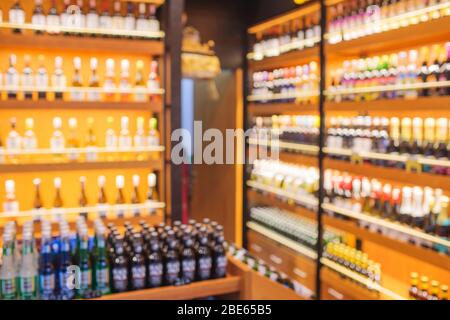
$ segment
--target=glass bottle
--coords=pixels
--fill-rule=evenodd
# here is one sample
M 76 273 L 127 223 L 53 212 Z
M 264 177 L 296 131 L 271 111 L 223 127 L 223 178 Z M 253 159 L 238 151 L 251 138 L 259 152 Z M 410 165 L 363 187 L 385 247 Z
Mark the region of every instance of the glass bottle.
M 223 278 L 226 276 L 227 264 L 227 260 L 225 247 L 224 245 L 225 241 L 223 235 L 219 234 L 216 237 L 214 246 L 213 247 L 213 262 L 212 267 L 213 265 L 213 270 L 212 274 L 213 278 Z
M 57 256 L 57 278 L 58 284 L 57 288 L 58 292 L 58 299 L 65 300 L 70 300 L 75 297 L 74 284 L 75 286 L 73 274 L 69 271 L 69 267 L 73 265 L 72 254 L 71 255 L 69 232 L 68 228 L 61 231 L 61 241 L 59 254 Z
M 61 24 L 60 18 L 56 5 L 56 0 L 51 0 L 51 4 L 50 8 L 46 17 L 47 32 L 50 34 L 55 34 L 59 33 L 59 27 Z
M 100 29 L 104 29 L 106 31 L 111 30 L 113 27 L 112 17 L 109 10 L 109 0 L 103 0 L 102 3 L 102 12 L 100 16 L 99 17 L 99 27 Z
M 116 216 L 119 218 L 123 218 L 125 215 L 125 210 L 122 206 L 126 203 L 124 193 L 124 177 L 123 175 L 119 175 L 117 176 L 116 177 L 116 186 L 117 190 L 116 205 L 117 205 L 121 206 L 116 210 Z
M 139 3 L 138 6 L 138 15 L 136 21 L 136 30 L 139 31 L 147 31 L 149 30 L 148 25 L 148 21 L 146 18 L 146 4 L 144 3 Z
M 15 256 L 14 247 L 14 243 L 13 234 L 9 232 L 4 232 L 2 242 L 2 265 L 0 265 L 0 295 L 3 300 L 15 300 L 17 296 L 16 268 L 14 260 Z
M 41 250 L 39 260 L 39 295 L 40 299 L 47 300 L 53 300 L 56 298 L 55 293 L 56 276 L 55 267 L 53 261 L 52 242 L 50 224 L 48 224 L 49 228 L 45 230 L 43 225 L 42 235 L 41 242 Z
M 417 296 L 417 300 L 428 300 L 428 277 L 424 276 L 423 275 L 420 279 L 420 288 Z
M 61 130 L 62 124 L 62 120 L 60 117 L 56 117 L 54 118 L 53 119 L 53 124 L 54 130 L 52 136 L 50 140 L 50 147 L 53 153 L 53 154 L 55 161 L 60 161 L 61 157 L 61 153 L 59 153 L 65 149 L 65 139 L 63 134 Z
M 13 24 L 20 25 L 24 24 L 25 22 L 25 12 L 21 6 L 19 0 L 14 0 L 14 4 L 11 7 L 9 11 L 9 22 Z M 21 29 L 19 28 L 14 28 L 13 31 L 15 33 L 21 33 Z
M 35 258 L 34 254 L 32 250 L 32 243 L 33 241 L 31 232 L 25 232 L 22 237 L 22 247 L 20 260 L 18 272 L 18 293 L 19 299 L 24 300 L 33 300 L 37 299 L 37 287 L 38 289 L 37 280 L 38 276 L 37 267 L 35 262 Z
M 160 146 L 160 134 L 158 130 L 158 123 L 157 118 L 153 117 L 149 119 L 149 131 L 148 135 L 147 144 L 149 146 Z
M 115 239 L 114 248 L 114 253 L 112 258 L 111 267 L 111 275 L 112 291 L 116 293 L 121 292 L 128 290 L 128 260 L 125 256 L 124 245 L 124 240 L 122 236 L 120 236 Z
M 133 31 L 136 30 L 136 22 L 135 9 L 135 5 L 133 2 L 129 1 L 127 3 L 127 13 L 124 19 L 124 30 L 130 31 L 133 30 Z
M 117 0 L 115 0 L 114 3 L 114 13 L 112 17 L 112 26 L 113 30 L 118 30 L 122 31 L 124 28 L 125 19 L 122 15 L 121 10 L 121 1 Z
M 60 221 L 63 217 L 63 213 L 61 209 L 63 208 L 63 202 L 61 194 L 61 182 L 62 184 L 61 178 L 57 177 L 54 180 L 55 196 L 53 202 L 52 215 L 54 220 L 56 221 Z
M 96 227 L 95 234 L 95 253 L 93 259 L 93 286 L 95 293 L 93 293 L 97 296 L 105 295 L 110 293 L 110 278 L 109 265 L 106 250 L 105 231 L 103 227 Z
M 25 100 L 31 100 L 33 97 L 32 88 L 34 88 L 34 80 L 33 71 L 31 67 L 30 66 L 30 62 L 31 58 L 30 55 L 25 55 L 24 59 L 24 63 L 25 67 L 24 67 L 21 79 L 21 85 L 24 91 L 23 94 Z
M 86 28 L 91 29 L 98 29 L 99 27 L 100 22 L 99 21 L 99 15 L 97 11 L 97 9 L 96 0 L 89 0 L 89 10 L 87 14 L 86 15 Z
M 150 97 L 150 101 L 154 101 L 155 99 L 155 91 L 158 91 L 160 88 L 160 80 L 158 70 L 158 63 L 156 60 L 152 60 L 150 68 L 150 72 L 147 83 L 147 88 L 150 92 L 149 93 Z
M 196 266 L 197 274 L 197 280 L 201 281 L 203 280 L 207 280 L 211 278 L 212 266 L 212 258 L 211 251 L 208 245 L 208 239 L 205 232 L 207 230 L 200 230 L 198 241 L 198 244 L 196 248 L 196 256 L 197 262 Z
M 125 59 L 121 59 L 121 69 L 119 86 L 119 90 L 121 93 L 120 98 L 121 96 L 121 101 L 128 101 L 130 97 L 131 86 L 129 69 L 130 65 L 129 60 Z
M 148 286 L 151 288 L 160 287 L 163 283 L 163 258 L 159 241 L 158 232 L 152 232 L 150 236 L 149 245 L 150 252 L 148 258 Z
M 76 257 L 75 261 L 77 265 L 80 269 L 80 279 L 79 288 L 77 288 L 77 298 L 91 298 L 92 282 L 92 264 L 91 260 L 89 256 L 88 233 L 87 228 L 82 227 L 78 232 L 78 241 Z
M 97 203 L 97 206 L 99 209 L 98 213 L 100 218 L 106 218 L 107 214 L 108 202 L 106 193 L 105 189 L 106 177 L 102 175 L 98 177 L 98 185 L 99 191 Z
M 13 153 L 8 157 L 8 160 L 12 163 L 18 163 L 19 159 L 19 157 L 16 153 L 21 150 L 22 144 L 22 138 L 19 134 L 16 129 L 17 123 L 16 118 L 11 118 L 10 121 L 11 130 L 9 132 L 6 141 L 6 150 Z
M 73 60 L 74 74 L 73 72 L 72 83 L 72 87 L 75 88 L 82 88 L 83 86 L 82 76 L 81 71 L 81 58 L 76 56 Z M 81 91 L 74 89 L 71 92 L 71 100 L 74 101 L 83 101 L 84 99 L 84 93 Z
M 146 84 L 144 78 L 143 71 L 144 63 L 141 59 L 136 62 L 136 73 L 134 89 L 135 91 L 135 96 L 134 100 L 138 102 L 141 102 L 146 101 L 147 98 L 145 90 Z
M 166 238 L 167 245 L 167 249 L 164 255 L 164 267 L 165 283 L 168 285 L 174 285 L 178 280 L 180 273 L 181 268 L 178 250 L 177 243 L 174 232 L 171 229 L 167 234 L 167 240 Z
M 47 71 L 45 67 L 45 58 L 43 55 L 39 55 L 38 60 L 39 66 L 35 75 L 35 81 L 36 87 L 38 91 L 38 99 L 41 100 L 46 100 L 47 98 L 48 82 L 49 80 Z
M 86 191 L 86 177 L 82 176 L 80 178 L 80 196 L 78 204 L 81 209 L 80 216 L 81 216 L 87 219 L 88 215 L 88 213 L 87 211 L 82 208 L 84 208 L 88 206 L 88 201 Z
M 13 180 L 6 180 L 5 183 L 5 191 L 6 195 L 5 199 L 3 203 L 3 212 L 8 213 L 14 213 L 19 211 L 19 203 L 16 198 L 15 193 L 15 181 Z
M 155 5 L 149 4 L 149 8 L 148 25 L 148 30 L 152 32 L 159 32 L 160 30 L 160 24 L 155 14 L 156 13 L 156 9 Z
M 115 101 L 116 84 L 115 83 L 115 73 L 114 71 L 115 67 L 115 63 L 113 59 L 108 58 L 106 61 L 106 74 L 104 83 L 103 87 L 104 93 L 104 100 L 109 101 Z
M 77 119 L 75 118 L 69 118 L 68 122 L 69 126 L 69 133 L 67 141 L 67 148 L 70 149 L 74 149 L 73 153 L 72 151 L 68 153 L 68 157 L 69 161 L 77 161 L 79 158 L 79 153 L 74 150 L 80 147 L 78 139 L 77 130 Z
M 114 122 L 114 118 L 110 116 L 107 119 L 107 128 L 105 138 L 105 146 L 108 150 L 109 149 L 107 154 L 106 156 L 108 161 L 113 161 L 115 157 L 115 155 L 113 152 L 114 150 L 115 152 L 118 146 L 118 138 L 115 131 L 113 126 Z
M 53 88 L 55 91 L 54 96 L 56 100 L 62 100 L 63 98 L 64 91 L 66 91 L 66 77 L 62 68 L 63 61 L 61 57 L 59 57 L 59 56 L 55 58 L 55 68 L 54 72 L 52 76 L 52 84 Z
M 411 300 L 417 300 L 418 298 L 419 289 L 418 288 L 418 281 L 419 283 L 418 275 L 416 272 L 412 272 L 410 275 L 410 279 L 409 298 Z
M 159 199 L 156 186 L 157 180 L 156 174 L 152 173 L 150 173 L 147 178 L 148 188 L 146 203 L 150 206 L 156 202 L 160 200 Z M 153 215 L 156 213 L 156 209 L 152 208 L 149 208 L 148 211 L 149 215 Z
M 138 233 L 133 235 L 132 242 L 132 248 L 133 246 L 132 255 L 130 258 L 131 279 L 130 284 L 131 290 L 138 290 L 146 288 L 146 267 L 145 258 L 143 254 L 143 242 L 141 234 Z
M 36 150 L 38 147 L 37 140 L 36 136 L 34 132 L 34 119 L 32 118 L 26 118 L 25 121 L 26 130 L 23 137 L 22 141 L 22 145 L 24 150 Z M 31 158 L 30 156 L 29 161 Z
M 5 77 L 5 82 L 7 89 L 7 95 L 8 99 L 17 99 L 17 92 L 19 88 L 19 74 L 16 68 L 16 66 L 17 60 L 16 55 L 12 54 L 9 57 L 9 67 L 7 70 Z
M 41 179 L 37 178 L 33 180 L 33 183 L 35 187 L 35 193 L 33 203 L 33 220 L 38 221 L 42 220 L 41 219 L 41 212 L 43 208 L 43 203 L 41 193 Z
M 194 246 L 194 242 L 190 233 L 184 233 L 182 240 L 183 241 L 182 246 L 180 253 L 181 265 L 181 276 L 182 280 L 186 285 L 194 281 L 196 276 L 196 265 L 195 252 L 193 246 Z
M 85 142 L 86 152 L 86 161 L 91 162 L 96 161 L 97 159 L 97 144 L 96 137 L 94 131 L 94 118 L 90 117 L 87 120 L 88 133 L 87 133 Z
M 88 101 L 100 101 L 100 87 L 97 73 L 98 63 L 98 59 L 94 57 L 90 59 L 90 65 L 91 73 L 89 81 L 89 88 L 91 89 L 88 93 Z

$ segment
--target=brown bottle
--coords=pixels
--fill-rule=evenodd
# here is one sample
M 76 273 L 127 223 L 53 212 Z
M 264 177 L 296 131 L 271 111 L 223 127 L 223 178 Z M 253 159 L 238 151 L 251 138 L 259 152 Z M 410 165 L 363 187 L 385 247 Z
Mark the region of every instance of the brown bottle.
M 98 185 L 99 191 L 97 203 L 97 207 L 99 208 L 98 215 L 102 218 L 106 218 L 107 214 L 107 202 L 108 202 L 105 190 L 105 186 L 106 180 L 105 176 L 99 176 L 98 179 Z
M 140 177 L 139 175 L 133 175 L 133 179 L 132 177 L 133 183 L 133 190 L 131 198 L 131 203 L 134 204 L 139 204 L 141 203 L 141 199 L 139 191 Z M 138 207 L 137 209 L 133 209 L 133 215 L 136 216 L 140 216 L 140 210 Z
M 33 180 L 33 184 L 35 185 L 35 196 L 33 202 L 33 207 L 34 215 L 33 219 L 37 221 L 39 221 L 41 218 L 40 211 L 42 210 L 43 206 L 43 204 L 40 190 L 41 180 L 42 179 L 37 178 Z
M 57 177 L 55 179 L 54 177 L 55 197 L 53 203 L 53 215 L 56 220 L 59 220 L 61 217 L 61 212 L 60 208 L 64 207 L 63 206 L 63 202 L 61 194 L 61 178 Z
M 116 183 L 117 193 L 116 204 L 119 205 L 123 205 L 126 203 L 123 189 L 124 187 L 124 177 L 123 175 L 120 175 L 116 176 Z M 125 211 L 123 208 L 119 208 L 116 212 L 116 216 L 119 218 L 123 218 L 125 215 Z
M 82 176 L 80 178 L 80 185 L 81 189 L 80 193 L 79 204 L 80 208 L 82 208 L 87 207 L 88 203 L 88 199 L 87 198 L 85 184 L 86 186 L 86 177 Z M 80 215 L 85 217 L 87 219 L 88 214 L 85 210 L 81 210 Z

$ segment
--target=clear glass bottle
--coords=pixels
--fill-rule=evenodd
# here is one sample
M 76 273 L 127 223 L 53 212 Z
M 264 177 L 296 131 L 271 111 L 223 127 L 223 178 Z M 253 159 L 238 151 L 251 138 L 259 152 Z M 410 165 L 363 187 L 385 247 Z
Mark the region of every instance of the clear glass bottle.
M 58 56 L 55 59 L 55 67 L 54 72 L 52 76 L 52 84 L 54 91 L 55 89 L 54 96 L 55 100 L 63 100 L 66 89 L 67 82 L 66 77 L 62 68 L 63 64 L 63 60 L 62 57 Z
M 91 162 L 96 161 L 97 159 L 97 142 L 96 137 L 94 131 L 94 118 L 90 116 L 87 120 L 87 128 L 88 128 L 85 142 L 86 152 L 86 161 Z
M 24 67 L 21 79 L 21 87 L 22 85 L 24 99 L 28 100 L 32 100 L 33 96 L 34 80 L 33 71 L 30 65 L 30 61 L 31 59 L 30 55 L 25 55 L 24 60 L 25 67 Z
M 5 83 L 6 87 L 8 87 L 7 91 L 7 95 L 8 99 L 17 99 L 17 92 L 19 88 L 19 74 L 16 68 L 17 58 L 15 54 L 11 54 L 9 57 L 9 67 L 5 75 Z
M 81 58 L 76 56 L 73 60 L 73 64 L 74 72 L 72 78 L 72 87 L 75 88 L 82 88 L 83 86 L 82 76 L 81 69 Z M 75 89 L 71 91 L 71 100 L 74 101 L 83 101 L 84 99 L 84 93 L 81 91 Z
M 104 93 L 104 100 L 107 101 L 115 101 L 116 82 L 115 79 L 115 62 L 113 59 L 109 58 L 106 61 L 106 72 L 105 79 L 103 87 Z
M 11 118 L 10 121 L 11 130 L 9 132 L 6 141 L 6 150 L 12 152 L 12 153 L 9 157 L 8 155 L 8 160 L 12 163 L 18 163 L 20 158 L 18 154 L 17 153 L 22 147 L 22 138 L 18 132 L 17 131 L 17 122 L 16 118 Z
M 41 100 L 45 100 L 47 99 L 47 95 L 48 85 L 49 80 L 47 71 L 45 67 L 45 58 L 43 55 L 39 55 L 38 60 L 39 66 L 35 75 L 35 81 L 36 87 L 38 91 L 38 99 Z

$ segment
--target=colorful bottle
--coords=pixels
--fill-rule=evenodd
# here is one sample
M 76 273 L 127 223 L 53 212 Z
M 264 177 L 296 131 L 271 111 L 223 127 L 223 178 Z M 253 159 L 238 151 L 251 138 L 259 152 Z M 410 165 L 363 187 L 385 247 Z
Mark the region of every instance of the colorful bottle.
M 81 227 L 78 233 L 78 241 L 76 257 L 76 263 L 80 270 L 80 277 L 79 290 L 77 287 L 77 296 L 80 298 L 90 298 L 91 294 L 92 286 L 92 268 L 91 259 L 89 258 L 88 235 L 87 228 Z
M 154 204 L 155 202 L 159 201 L 156 187 L 157 179 L 156 175 L 154 173 L 150 173 L 147 178 L 148 188 L 146 203 L 150 206 Z M 148 211 L 149 215 L 151 215 L 155 214 L 156 210 L 155 208 L 149 208 Z
M 43 203 L 41 193 L 41 179 L 37 178 L 33 180 L 33 183 L 35 187 L 35 194 L 33 202 L 33 220 L 38 221 L 42 220 L 41 219 L 41 213 L 43 209 Z
M 82 88 L 83 86 L 82 76 L 81 71 L 81 58 L 76 56 L 73 60 L 74 74 L 73 72 L 72 83 L 72 87 L 75 88 Z M 74 101 L 83 101 L 84 99 L 84 93 L 81 91 L 74 89 L 71 92 L 71 100 Z
M 150 4 L 149 5 L 149 15 L 147 25 L 148 23 L 148 30 L 152 32 L 159 32 L 160 30 L 160 24 L 155 14 L 156 10 L 156 8 L 154 5 Z
M 56 272 L 53 260 L 52 248 L 51 227 L 50 223 L 43 223 L 42 226 L 41 250 L 39 260 L 39 298 L 45 300 L 53 300 L 57 297 L 55 295 L 56 281 Z
M 82 176 L 80 178 L 80 196 L 78 204 L 81 209 L 80 216 L 86 218 L 87 220 L 88 214 L 87 210 L 82 209 L 88 206 L 88 202 L 86 190 L 86 177 Z
M 19 299 L 24 300 L 33 300 L 37 299 L 37 287 L 38 289 L 37 280 L 38 276 L 37 267 L 35 262 L 35 258 L 34 254 L 32 250 L 32 243 L 33 241 L 31 232 L 27 232 L 23 234 L 21 256 L 18 272 L 18 295 Z
M 0 296 L 2 300 L 12 300 L 16 299 L 17 295 L 16 278 L 16 270 L 14 260 L 15 253 L 14 252 L 14 243 L 13 234 L 10 232 L 4 232 L 2 242 L 2 264 L 0 267 Z
M 119 0 L 115 0 L 114 3 L 114 13 L 112 17 L 112 28 L 115 30 L 123 30 L 124 28 L 125 19 L 122 15 L 121 10 L 121 3 Z
M 62 210 L 63 206 L 63 202 L 61 192 L 61 186 L 62 182 L 60 177 L 55 177 L 54 180 L 55 196 L 53 201 L 52 216 L 54 221 L 59 221 L 63 218 L 63 214 Z
M 18 163 L 19 159 L 18 155 L 14 153 L 19 151 L 21 149 L 22 145 L 22 138 L 17 131 L 16 128 L 17 125 L 16 118 L 11 118 L 10 121 L 11 130 L 9 132 L 6 141 L 6 149 L 11 152 L 13 153 L 8 157 L 8 160 L 13 163 Z
M 105 232 L 104 227 L 97 226 L 95 232 L 95 239 L 93 261 L 93 274 L 94 276 L 93 281 L 94 295 L 98 296 L 108 294 L 110 293 L 110 275 L 109 264 L 106 251 L 106 245 Z
M 115 78 L 115 74 L 114 70 L 115 68 L 115 64 L 114 60 L 110 58 L 106 60 L 106 75 L 103 87 L 105 98 L 105 100 L 110 101 L 115 101 L 115 93 L 116 89 Z

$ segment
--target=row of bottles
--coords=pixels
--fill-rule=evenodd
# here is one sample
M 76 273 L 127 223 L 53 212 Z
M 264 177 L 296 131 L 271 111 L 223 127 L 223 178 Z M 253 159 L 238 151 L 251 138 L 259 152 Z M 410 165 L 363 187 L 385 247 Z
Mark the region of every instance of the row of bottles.
M 299 216 L 290 212 L 276 208 L 268 207 L 253 207 L 250 211 L 250 216 L 252 220 L 297 242 L 313 250 L 315 250 L 317 243 L 317 224 L 313 221 Z M 338 237 L 335 233 L 325 230 L 323 237 L 325 243 L 332 241 Z
M 353 0 L 349 1 L 343 1 L 329 8 L 330 20 L 328 27 L 328 43 L 335 44 L 343 41 L 347 41 L 377 33 L 383 32 L 408 26 L 450 15 L 450 7 L 445 5 L 448 1 L 422 0 L 418 1 L 412 0 L 385 1 L 381 0 Z M 423 9 L 428 9 L 425 13 Z
M 42 28 L 46 28 L 47 33 L 52 34 L 60 34 L 60 27 L 72 29 L 70 30 L 64 30 L 64 34 L 72 34 L 81 35 L 76 32 L 80 29 L 94 29 L 108 33 L 112 30 L 125 32 L 127 31 L 160 32 L 160 24 L 156 16 L 156 7 L 152 4 L 127 2 L 126 8 L 123 8 L 122 1 L 118 0 L 111 1 L 107 0 L 98 1 L 94 0 L 82 1 L 84 0 L 78 0 L 73 5 L 71 0 L 61 0 L 62 8 L 58 5 L 56 0 L 47 1 L 50 3 L 49 11 L 45 12 L 43 5 L 44 0 L 35 0 L 35 5 L 32 13 L 30 22 L 33 27 L 37 27 L 36 34 L 43 34 Z M 21 33 L 20 25 L 26 24 L 25 18 L 26 14 L 19 0 L 15 0 L 13 5 L 8 12 L 8 22 L 12 24 L 19 25 L 14 30 L 15 33 Z M 126 15 L 123 14 L 123 9 L 126 9 Z M 84 6 L 88 3 L 88 9 Z M 94 33 L 90 35 L 95 35 L 98 33 Z
M 450 159 L 450 119 L 446 118 L 426 118 L 416 117 L 412 118 L 408 117 L 400 118 L 394 117 L 390 118 L 382 117 L 359 116 L 355 117 L 331 117 L 327 133 L 326 144 L 328 148 L 349 149 L 358 154 L 366 152 L 373 152 L 394 155 L 405 155 L 413 158 L 419 156 L 425 157 L 431 159 L 446 160 Z M 389 167 L 405 168 L 405 163 L 385 160 L 369 160 L 372 164 Z M 450 170 L 445 167 L 422 165 L 422 171 L 440 174 L 450 174 Z M 333 156 L 342 159 L 349 159 L 345 156 Z
M 89 213 L 81 208 L 97 206 L 96 215 L 101 218 L 109 217 L 111 208 L 114 216 L 120 218 L 129 215 L 135 216 L 146 215 L 155 213 L 155 209 L 150 207 L 144 210 L 140 208 L 133 208 L 131 213 L 127 209 L 122 207 L 128 203 L 133 205 L 144 204 L 152 204 L 159 201 L 159 197 L 157 187 L 157 177 L 155 173 L 150 173 L 147 177 L 147 196 L 140 195 L 140 175 L 133 175 L 132 180 L 132 188 L 131 197 L 128 201 L 125 197 L 125 178 L 122 174 L 115 177 L 116 187 L 116 196 L 114 200 L 106 193 L 106 178 L 102 175 L 98 177 L 98 194 L 96 200 L 91 199 L 89 200 L 86 188 L 87 180 L 84 176 L 80 176 L 80 189 L 78 203 L 80 210 L 79 215 L 87 217 Z M 49 212 L 54 220 L 61 220 L 64 215 L 64 200 L 62 197 L 62 179 L 58 177 L 53 179 L 54 191 L 55 196 L 51 205 L 49 206 L 45 204 L 41 194 L 42 182 L 40 178 L 33 179 L 34 189 L 34 194 L 31 214 L 35 220 L 40 220 L 42 215 Z M 5 185 L 5 190 L 6 194 L 3 206 L 4 213 L 17 213 L 20 209 L 20 205 L 15 195 L 16 185 L 14 180 L 6 180 Z M 111 207 L 111 205 L 122 205 L 120 208 Z
M 152 60 L 150 68 L 150 72 L 146 80 L 144 73 L 144 63 L 141 59 L 136 61 L 136 71 L 134 83 L 130 75 L 130 62 L 127 58 L 120 61 L 120 74 L 118 80 L 115 71 L 115 60 L 110 58 L 106 59 L 106 71 L 102 85 L 98 73 L 98 59 L 93 56 L 90 60 L 90 75 L 88 81 L 83 80 L 82 62 L 80 57 L 74 57 L 73 62 L 73 72 L 70 80 L 63 69 L 63 59 L 59 56 L 55 57 L 54 72 L 50 75 L 45 66 L 45 56 L 39 55 L 38 59 L 38 66 L 35 71 L 31 66 L 31 58 L 28 54 L 24 58 L 24 68 L 21 74 L 16 68 L 17 56 L 13 54 L 9 56 L 9 66 L 2 81 L 3 76 L 0 72 L 0 86 L 4 84 L 8 99 L 41 100 L 50 99 L 51 95 L 55 100 L 80 101 L 135 101 L 142 102 L 153 98 L 154 92 L 160 89 L 160 81 L 157 60 Z
M 448 211 L 449 198 L 443 194 L 443 189 L 433 189 L 429 187 L 401 187 L 381 182 L 377 179 L 369 179 L 365 177 L 353 176 L 338 171 L 327 169 L 324 174 L 324 187 L 326 196 L 325 200 L 339 207 L 360 213 L 361 212 L 399 223 L 446 239 L 450 236 L 450 221 Z M 449 249 L 442 246 L 423 239 L 408 235 L 376 224 L 360 221 L 360 225 L 374 232 L 378 232 L 394 238 L 415 243 L 422 246 L 445 252 Z
M 318 143 L 320 118 L 318 116 L 290 115 L 274 115 L 270 117 L 256 117 L 254 126 L 256 138 L 262 141 L 269 139 L 274 140 L 278 139 L 283 142 L 312 145 L 317 145 Z
M 395 99 L 399 98 L 414 99 L 418 97 L 443 96 L 450 94 L 450 86 L 434 86 L 430 88 L 413 89 L 406 86 L 435 82 L 450 81 L 450 42 L 443 45 L 435 45 L 407 51 L 385 55 L 344 61 L 341 68 L 331 71 L 331 85 L 327 91 L 329 100 L 334 102 L 349 101 L 367 101 L 383 99 Z M 378 91 L 370 91 L 371 87 L 380 88 L 391 85 L 398 86 L 390 90 Z M 352 90 L 365 89 L 362 93 L 354 92 L 346 93 L 345 90 Z
M 281 162 L 274 160 L 255 160 L 253 166 L 251 173 L 251 180 L 269 187 L 273 187 L 295 196 L 310 200 L 309 203 L 314 202 L 316 198 L 318 190 L 318 185 L 319 173 L 317 168 L 313 167 L 300 166 Z M 315 206 L 305 203 L 302 205 L 313 208 Z
M 419 278 L 419 274 L 416 272 L 412 272 L 410 275 L 409 299 L 414 300 L 448 300 L 448 285 L 444 284 L 440 285 L 438 281 L 434 280 L 430 282 L 428 276 L 422 276 Z M 431 283 L 431 288 L 429 287 L 429 283 Z M 419 284 L 419 280 L 420 278 L 420 286 Z
M 377 284 L 381 284 L 381 265 L 372 260 L 369 259 L 368 254 L 342 243 L 336 242 L 328 242 L 323 253 L 324 257 L 344 267 Z M 371 286 L 368 282 L 367 286 L 371 289 Z
M 96 149 L 98 146 L 94 118 L 90 117 L 87 120 L 87 133 L 84 140 L 80 137 L 77 127 L 78 123 L 77 118 L 69 118 L 68 122 L 69 130 L 68 134 L 64 134 L 62 130 L 62 120 L 60 117 L 53 118 L 54 131 L 50 139 L 50 148 L 57 161 L 64 161 L 63 156 L 59 153 L 67 149 L 73 150 L 66 155 L 67 161 L 77 161 L 81 160 L 81 154 L 76 149 L 84 146 L 86 148 L 85 157 L 85 161 L 98 161 L 98 156 Z M 156 147 L 160 145 L 160 135 L 158 129 L 157 118 L 149 118 L 149 130 L 145 131 L 145 121 L 143 117 L 138 117 L 136 121 L 136 131 L 134 135 L 131 134 L 129 128 L 129 118 L 124 115 L 121 119 L 121 128 L 118 135 L 113 128 L 114 119 L 111 117 L 107 117 L 108 128 L 105 133 L 105 147 L 112 152 L 133 147 L 139 148 L 148 147 Z M 39 149 L 39 143 L 34 131 L 34 122 L 33 118 L 26 118 L 25 123 L 26 130 L 23 135 L 18 132 L 16 118 L 11 118 L 11 128 L 6 139 L 5 149 L 6 157 L 0 154 L 0 163 L 4 162 L 17 163 L 22 159 L 13 152 L 22 151 L 26 154 L 27 150 L 31 152 Z M 3 149 L 0 136 L 0 152 Z M 32 161 L 27 155 L 27 161 Z M 111 158 L 110 154 L 107 158 Z
M 257 102 L 263 103 L 269 100 L 273 103 L 278 102 L 282 102 L 313 103 L 317 101 L 319 80 L 318 67 L 318 63 L 314 61 L 307 64 L 265 71 L 260 71 L 252 73 L 252 81 L 253 85 L 251 94 L 257 97 Z
M 282 285 L 285 287 L 295 291 L 299 295 L 309 299 L 315 294 L 312 291 L 294 279 L 291 279 L 288 275 L 267 263 L 263 260 L 253 255 L 248 251 L 244 248 L 239 248 L 233 244 L 228 244 L 227 251 L 229 255 L 250 267 L 253 270 L 257 272 L 262 276 Z
M 179 285 L 216 278 L 225 277 L 227 265 L 223 227 L 206 219 L 203 224 L 191 220 L 188 226 L 175 221 L 172 227 L 163 223 L 155 227 L 150 227 L 145 221 L 139 222 L 139 227 L 135 227 L 129 222 L 124 223 L 124 234 L 113 224 L 104 225 L 101 220 L 95 220 L 93 236 L 89 235 L 86 219 L 80 217 L 76 223 L 76 232 L 72 232 L 65 220 L 60 221 L 57 235 L 53 236 L 51 222 L 44 220 L 41 225 L 41 239 L 35 239 L 32 223 L 24 223 L 21 244 L 18 239 L 15 223 L 8 224 L 3 235 L 3 261 L 0 271 L 1 286 L 0 299 L 46 300 L 84 298 L 93 298 L 112 293 L 171 285 Z
M 316 46 L 320 41 L 320 17 L 318 12 L 289 21 L 281 25 L 277 25 L 269 29 L 256 33 L 252 40 L 253 54 L 253 60 L 259 60 L 268 57 L 278 56 L 285 53 L 296 50 L 302 50 Z

